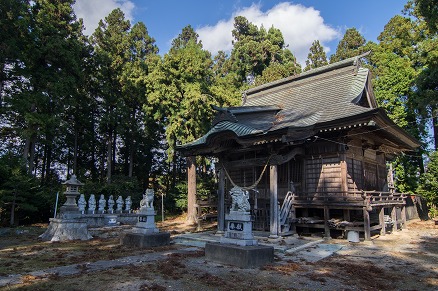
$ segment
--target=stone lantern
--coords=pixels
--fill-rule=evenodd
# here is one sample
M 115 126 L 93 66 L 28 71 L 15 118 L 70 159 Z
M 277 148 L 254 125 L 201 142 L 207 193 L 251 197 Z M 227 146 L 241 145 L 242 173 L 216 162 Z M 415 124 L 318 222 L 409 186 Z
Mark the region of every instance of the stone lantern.
M 53 241 L 82 240 L 87 240 L 92 238 L 88 231 L 87 222 L 82 219 L 79 210 L 79 208 L 76 202 L 76 196 L 80 195 L 78 188 L 84 184 L 78 181 L 75 175 L 72 175 L 70 179 L 63 183 L 66 185 L 66 190 L 64 193 L 67 199 L 63 206 L 60 208 L 60 212 L 57 218 L 50 218 L 50 223 L 46 231 L 41 235 L 39 237 L 44 240 Z
M 69 180 L 63 183 L 66 187 L 66 191 L 64 193 L 67 199 L 63 206 L 60 208 L 60 212 L 61 218 L 71 218 L 79 215 L 79 210 L 78 206 L 76 202 L 76 197 L 80 195 L 79 191 L 78 191 L 80 186 L 84 185 L 84 184 L 77 180 L 76 175 L 72 175 Z

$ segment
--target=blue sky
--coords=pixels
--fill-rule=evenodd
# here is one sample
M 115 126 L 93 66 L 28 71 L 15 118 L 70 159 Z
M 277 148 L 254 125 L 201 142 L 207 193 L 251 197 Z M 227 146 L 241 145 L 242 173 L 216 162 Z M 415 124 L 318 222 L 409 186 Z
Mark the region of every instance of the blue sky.
M 178 35 L 184 27 L 190 24 L 198 33 L 205 48 L 214 54 L 219 50 L 229 51 L 231 47 L 231 33 L 234 16 L 243 15 L 250 21 L 258 26 L 262 25 L 266 28 L 273 26 L 281 30 L 288 46 L 303 66 L 312 41 L 317 39 L 322 43 L 328 55 L 334 52 L 338 43 L 347 28 L 356 27 L 367 40 L 377 41 L 377 37 L 384 28 L 385 24 L 396 14 L 400 14 L 407 0 L 369 0 L 365 1 L 349 0 L 314 0 L 286 1 L 260 0 L 256 1 L 246 0 L 223 0 L 219 1 L 201 0 L 153 0 L 77 0 L 74 8 L 77 16 L 84 19 L 87 34 L 91 34 L 97 26 L 98 21 L 103 18 L 113 9 L 119 7 L 124 11 L 126 18 L 130 19 L 132 23 L 142 21 L 148 29 L 149 33 L 155 39 L 161 55 L 169 50 L 172 39 Z

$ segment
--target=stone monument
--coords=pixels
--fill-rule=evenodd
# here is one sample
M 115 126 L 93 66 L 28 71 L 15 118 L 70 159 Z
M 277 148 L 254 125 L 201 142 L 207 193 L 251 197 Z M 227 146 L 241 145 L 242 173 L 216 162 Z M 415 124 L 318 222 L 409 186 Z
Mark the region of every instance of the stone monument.
M 121 244 L 130 246 L 139 247 L 151 247 L 167 245 L 170 243 L 170 233 L 166 232 L 160 232 L 155 223 L 155 212 L 153 204 L 154 196 L 154 189 L 146 189 L 145 193 L 143 194 L 143 198 L 140 202 L 140 208 L 138 216 L 138 220 L 137 224 L 133 228 L 131 233 L 127 233 L 121 236 L 120 240 Z
M 131 207 L 132 203 L 131 196 L 128 196 L 125 200 L 125 212 L 127 213 L 131 213 Z
M 76 203 L 76 197 L 81 195 L 78 190 L 83 184 L 77 180 L 76 176 L 72 175 L 70 179 L 65 182 L 66 190 L 64 193 L 67 199 L 63 206 L 60 209 L 58 216 L 50 219 L 50 223 L 47 230 L 39 237 L 44 240 L 57 241 L 78 240 L 87 240 L 92 238 L 88 231 L 87 224 L 85 221 L 81 220 L 81 214 L 78 206 Z
M 98 211 L 101 215 L 102 214 L 105 212 L 106 205 L 107 203 L 103 194 L 101 194 L 99 200 L 99 204 Z
M 230 191 L 232 202 L 229 213 L 225 215 L 226 230 L 219 243 L 206 243 L 205 250 L 206 258 L 221 263 L 235 265 L 242 268 L 255 268 L 273 262 L 274 256 L 274 247 L 259 245 L 252 232 L 252 218 L 250 210 L 249 196 L 248 191 L 238 187 L 234 187 Z
M 106 211 L 110 214 L 113 214 L 114 212 L 114 207 L 115 201 L 114 203 L 113 195 L 110 195 L 107 202 L 108 207 L 108 211 Z
M 223 243 L 227 243 L 239 245 L 244 246 L 257 245 L 257 241 L 254 237 L 252 231 L 252 218 L 250 213 L 250 209 L 249 196 L 248 191 L 243 190 L 240 188 L 235 187 L 231 189 L 230 193 L 232 200 L 232 204 L 230 209 L 230 213 L 225 215 L 226 225 L 226 230 L 224 235 L 219 242 Z
M 124 200 L 123 200 L 122 196 L 118 196 L 117 200 L 116 201 L 116 213 L 122 213 L 123 211 Z
M 80 194 L 80 197 L 78 201 L 78 205 L 79 211 L 81 214 L 85 214 L 85 210 L 87 203 L 85 199 L 84 194 Z
M 91 194 L 89 199 L 88 202 L 88 213 L 91 214 L 95 214 L 96 206 L 96 202 L 95 195 L 93 194 Z

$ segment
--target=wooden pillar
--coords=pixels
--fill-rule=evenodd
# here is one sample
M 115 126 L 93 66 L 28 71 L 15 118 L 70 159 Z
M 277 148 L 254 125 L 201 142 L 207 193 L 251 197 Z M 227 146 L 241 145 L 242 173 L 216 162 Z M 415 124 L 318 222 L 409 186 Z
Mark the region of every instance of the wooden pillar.
M 366 241 L 372 240 L 371 239 L 370 222 L 370 218 L 369 213 L 367 209 L 367 207 L 363 207 L 364 223 L 364 236 Z
M 278 237 L 278 230 L 279 226 L 278 219 L 279 212 L 278 207 L 278 191 L 277 178 L 278 174 L 277 169 L 277 165 L 274 165 L 270 166 L 270 237 Z
M 328 220 L 330 220 L 330 210 L 328 206 L 324 206 L 324 222 L 325 238 L 330 238 L 330 229 L 328 224 Z
M 292 199 L 291 214 L 291 219 L 295 221 L 291 224 L 291 231 L 294 233 L 296 233 L 296 221 L 295 223 L 296 215 L 296 209 L 294 205 L 295 201 L 294 201 L 295 199 L 295 195 L 297 194 L 293 193 L 292 195 Z
M 345 158 L 345 154 L 343 154 L 343 159 L 340 163 L 341 171 L 341 186 L 342 196 L 347 195 L 348 189 L 347 169 L 347 162 L 346 164 Z
M 380 233 L 383 237 L 386 233 L 386 227 L 384 217 L 384 207 L 381 207 L 379 211 L 379 222 L 381 229 Z
M 218 179 L 218 211 L 217 224 L 218 232 L 224 232 L 225 230 L 225 178 L 225 173 L 223 168 L 219 168 Z
M 406 209 L 405 205 L 402 205 L 401 208 L 401 224 L 400 228 L 403 229 L 407 228 L 406 227 Z
M 350 210 L 348 209 L 343 209 L 343 216 L 345 221 L 349 221 L 349 223 L 351 219 L 350 216 Z
M 397 231 L 398 229 L 397 213 L 397 209 L 394 205 L 391 210 L 391 217 L 393 224 L 393 231 Z
M 187 163 L 188 183 L 188 195 L 187 222 L 190 224 L 195 224 L 197 221 L 196 212 L 197 214 L 196 207 L 196 157 L 192 156 L 186 158 Z

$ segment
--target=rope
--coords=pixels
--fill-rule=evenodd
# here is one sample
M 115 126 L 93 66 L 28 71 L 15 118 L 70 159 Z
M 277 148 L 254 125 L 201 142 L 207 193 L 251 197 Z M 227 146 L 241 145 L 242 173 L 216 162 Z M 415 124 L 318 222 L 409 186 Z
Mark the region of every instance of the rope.
M 272 156 L 271 154 L 268 159 L 259 177 L 252 185 L 245 187 L 238 186 L 238 185 L 234 183 L 225 167 L 222 162 L 220 163 L 222 168 L 223 168 L 227 177 L 233 186 L 241 189 L 246 191 L 254 189 L 260 182 L 264 174 Z

